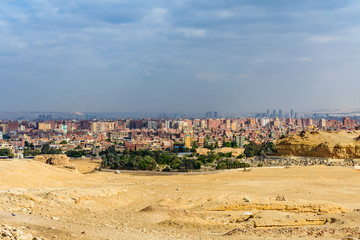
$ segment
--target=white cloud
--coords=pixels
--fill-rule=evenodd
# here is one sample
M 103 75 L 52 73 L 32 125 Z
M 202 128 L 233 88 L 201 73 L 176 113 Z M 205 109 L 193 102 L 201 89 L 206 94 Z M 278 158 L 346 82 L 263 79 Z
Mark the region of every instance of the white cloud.
M 224 10 L 219 10 L 221 11 L 217 11 L 217 16 L 219 16 L 221 18 L 228 18 L 234 16 L 234 13 L 232 11 Z
M 200 38 L 205 37 L 207 32 L 206 31 L 205 29 L 193 28 L 180 28 L 176 29 L 176 32 L 183 34 L 184 37 L 191 38 Z
M 144 18 L 144 22 L 150 22 L 159 24 L 163 24 L 166 23 L 166 17 L 168 13 L 168 10 L 164 8 L 154 8 L 153 10 L 152 8 L 148 15 L 147 14 Z
M 298 57 L 300 58 L 296 58 L 295 60 L 301 62 L 308 62 L 312 61 L 312 59 L 308 57 Z
M 310 42 L 321 43 L 328 43 L 338 41 L 342 39 L 341 37 L 337 36 L 314 36 L 316 37 L 311 37 L 307 39 L 306 40 Z
M 199 73 L 194 76 L 197 78 L 197 79 L 211 82 L 216 82 L 219 78 L 218 74 L 214 73 L 208 73 L 202 72 L 204 73 Z

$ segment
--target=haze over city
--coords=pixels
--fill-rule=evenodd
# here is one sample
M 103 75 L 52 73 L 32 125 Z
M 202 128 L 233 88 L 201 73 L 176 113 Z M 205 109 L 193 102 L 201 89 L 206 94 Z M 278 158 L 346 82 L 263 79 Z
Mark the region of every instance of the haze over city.
M 327 108 L 356 108 L 360 97 L 357 90 L 360 86 L 359 77 L 359 17 L 360 3 L 356 1 L 278 1 L 189 1 L 185 0 L 167 1 L 109 1 L 78 0 L 70 1 L 0 1 L 0 68 L 3 100 L 0 107 L 4 111 L 52 111 L 113 112 L 169 111 L 204 112 L 208 110 L 223 112 L 263 111 L 268 108 L 294 109 L 305 111 Z

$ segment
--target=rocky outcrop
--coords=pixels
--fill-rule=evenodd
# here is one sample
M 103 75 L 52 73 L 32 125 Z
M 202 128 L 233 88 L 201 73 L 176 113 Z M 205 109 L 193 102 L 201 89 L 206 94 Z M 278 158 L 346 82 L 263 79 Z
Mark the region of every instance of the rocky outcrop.
M 66 166 L 70 164 L 68 157 L 64 154 L 53 154 L 45 155 L 46 154 L 42 155 L 35 156 L 34 160 L 37 161 L 39 161 L 48 164 L 53 165 L 57 165 Z
M 23 232 L 18 229 L 10 227 L 6 225 L 0 225 L 0 239 L 4 239 L 15 240 L 19 239 L 20 240 L 26 240 L 43 239 L 38 237 L 33 237 L 32 234 Z
M 353 159 L 360 158 L 360 141 L 356 140 L 359 138 L 359 132 L 355 131 L 347 132 L 349 131 L 329 132 L 319 132 L 314 131 L 310 132 L 304 132 L 300 134 L 288 137 L 279 141 L 277 144 L 277 149 L 278 155 L 283 156 L 300 156 L 315 157 L 324 158 L 347 159 Z

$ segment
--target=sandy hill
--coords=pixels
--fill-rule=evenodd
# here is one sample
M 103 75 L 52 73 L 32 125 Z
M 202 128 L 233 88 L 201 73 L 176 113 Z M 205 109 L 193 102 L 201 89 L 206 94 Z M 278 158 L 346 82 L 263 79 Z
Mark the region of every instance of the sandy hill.
M 95 172 L 83 174 L 76 170 L 48 165 L 40 162 L 16 160 L 12 161 L 0 161 L 0 227 L 4 224 L 21 230 L 25 234 L 30 234 L 48 239 L 208 239 L 288 239 L 292 237 L 296 239 L 344 239 L 348 236 L 360 237 L 360 201 L 360 172 L 349 168 L 317 166 L 311 167 L 267 168 L 256 168 L 249 171 L 232 170 L 214 174 L 202 175 L 174 175 L 166 176 L 126 173 L 116 174 L 112 172 Z M 97 163 L 87 160 L 78 160 L 77 164 L 87 173 L 86 164 L 94 165 Z
M 238 148 L 222 147 L 224 148 L 216 149 L 215 148 L 214 153 L 227 153 L 232 152 L 232 154 L 235 158 L 236 157 L 241 154 L 243 154 L 245 149 L 243 148 Z M 198 148 L 197 150 L 196 148 L 198 154 L 207 155 L 210 151 L 210 150 L 206 148 Z
M 311 131 L 304 134 L 299 134 L 292 136 L 286 138 L 281 140 L 277 144 L 278 155 L 302 156 L 317 157 L 325 158 L 346 159 L 353 159 L 360 158 L 360 131 L 339 131 L 335 132 L 317 131 Z

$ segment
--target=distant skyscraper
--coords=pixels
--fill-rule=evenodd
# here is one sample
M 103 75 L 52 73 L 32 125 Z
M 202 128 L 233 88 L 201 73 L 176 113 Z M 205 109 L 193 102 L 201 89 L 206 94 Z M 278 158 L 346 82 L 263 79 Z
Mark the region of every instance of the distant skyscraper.
M 268 108 L 267 111 L 266 115 L 269 119 L 270 115 L 270 110 Z
M 147 123 L 147 127 L 148 129 L 152 129 L 156 130 L 157 128 L 157 122 L 155 121 L 148 121 Z
M 326 120 L 324 119 L 320 119 L 319 123 L 319 127 L 323 129 L 327 128 L 326 127 Z
M 165 128 L 170 129 L 171 127 L 171 121 L 165 121 Z
M 279 111 L 279 118 L 283 118 L 282 110 L 280 108 Z
M 216 110 L 214 113 L 214 118 L 218 118 L 218 112 Z
M 291 109 L 290 116 L 290 118 L 294 118 L 294 111 L 295 110 Z
M 206 111 L 206 118 L 213 118 L 213 114 L 212 111 L 208 111 L 207 113 Z
M 273 113 L 273 118 L 277 117 L 276 110 L 274 108 Z

